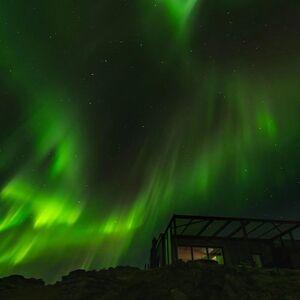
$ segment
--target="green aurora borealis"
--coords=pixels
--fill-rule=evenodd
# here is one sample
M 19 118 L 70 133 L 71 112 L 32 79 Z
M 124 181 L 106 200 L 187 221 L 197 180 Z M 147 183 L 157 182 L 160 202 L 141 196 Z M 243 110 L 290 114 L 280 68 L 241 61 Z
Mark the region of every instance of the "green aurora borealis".
M 28 1 L 2 1 L 0 5 L 0 190 L 0 276 L 16 273 L 43 278 L 52 281 L 76 268 L 96 269 L 123 264 L 142 265 L 148 262 L 151 239 L 165 227 L 172 213 L 178 213 L 238 216 L 300 218 L 299 177 L 300 43 L 299 1 L 217 0 L 188 0 L 76 1 L 72 0 Z

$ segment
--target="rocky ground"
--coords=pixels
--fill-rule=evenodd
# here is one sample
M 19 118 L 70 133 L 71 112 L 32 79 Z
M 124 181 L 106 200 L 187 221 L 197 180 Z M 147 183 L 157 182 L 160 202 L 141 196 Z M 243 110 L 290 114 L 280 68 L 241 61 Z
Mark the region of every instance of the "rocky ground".
M 77 270 L 62 278 L 62 280 L 52 285 L 45 285 L 42 280 L 28 279 L 16 275 L 0 279 L 0 299 L 6 300 L 15 299 L 40 299 L 44 300 L 53 299 L 87 300 L 100 299 L 130 299 L 134 300 L 159 299 L 172 299 L 176 300 L 193 299 L 221 299 L 266 300 L 270 299 L 279 300 L 300 300 L 300 271 L 291 270 L 261 269 L 246 267 L 228 267 L 217 265 L 190 263 L 177 263 L 176 265 L 145 271 L 130 267 L 120 267 L 97 271 L 89 271 Z

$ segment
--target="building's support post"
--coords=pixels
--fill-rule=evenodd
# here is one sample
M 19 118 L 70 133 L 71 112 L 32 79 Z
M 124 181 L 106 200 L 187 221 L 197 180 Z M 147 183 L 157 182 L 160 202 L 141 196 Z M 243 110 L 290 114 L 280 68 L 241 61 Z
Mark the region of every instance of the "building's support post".
M 166 234 L 166 264 L 168 265 L 170 263 L 169 260 L 169 229 L 167 229 Z
M 162 266 L 165 266 L 166 264 L 166 257 L 165 253 L 166 255 L 165 242 L 165 233 L 163 233 L 161 237 L 162 249 Z
M 177 244 L 176 233 L 174 229 L 175 229 L 174 222 L 174 216 L 173 216 L 169 225 L 170 235 L 170 243 L 171 251 L 170 264 L 174 263 L 174 262 L 177 258 Z
M 290 230 L 289 235 L 291 241 L 292 251 L 291 250 L 292 256 L 290 258 L 290 263 L 292 268 L 297 267 L 294 264 L 294 260 L 293 255 L 294 257 L 296 251 L 298 254 L 299 250 L 298 248 L 297 250 L 297 245 L 294 238 L 292 231 L 291 232 Z
M 294 237 L 292 232 L 289 232 L 289 236 L 291 241 L 292 246 L 294 249 L 296 245 Z
M 178 244 L 177 237 L 176 222 L 176 218 L 173 218 L 172 227 L 173 225 L 174 233 L 174 251 L 175 249 L 174 254 L 174 261 L 178 259 Z
M 158 242 L 156 238 L 153 238 L 152 241 L 152 245 L 150 255 L 150 267 L 153 268 L 158 267 L 159 265 L 159 261 L 158 256 L 159 258 L 158 251 Z
M 248 239 L 248 235 L 246 230 L 245 223 L 243 220 L 240 221 L 243 234 L 244 243 L 247 256 L 248 256 L 248 259 L 251 265 L 253 265 L 253 261 L 251 252 Z

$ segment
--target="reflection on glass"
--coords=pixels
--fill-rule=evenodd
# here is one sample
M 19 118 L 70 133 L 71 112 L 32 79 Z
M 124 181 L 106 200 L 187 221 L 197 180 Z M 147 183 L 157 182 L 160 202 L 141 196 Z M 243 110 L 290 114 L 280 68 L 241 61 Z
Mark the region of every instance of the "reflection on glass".
M 190 261 L 188 260 L 192 260 L 192 258 L 191 247 L 184 247 L 180 246 L 177 248 L 178 252 L 178 259 L 180 259 L 185 262 Z
M 224 264 L 224 262 L 222 250 L 221 248 L 208 248 L 209 259 L 214 260 L 218 262 L 218 264 Z
M 216 261 L 219 264 L 224 264 L 224 260 L 223 253 L 221 248 L 194 247 L 188 246 L 180 246 L 176 249 L 178 249 L 178 259 L 180 259 L 184 261 L 185 262 L 192 260 L 208 259 Z
M 193 259 L 196 260 L 203 259 L 207 259 L 207 253 L 206 248 L 202 247 L 193 247 Z

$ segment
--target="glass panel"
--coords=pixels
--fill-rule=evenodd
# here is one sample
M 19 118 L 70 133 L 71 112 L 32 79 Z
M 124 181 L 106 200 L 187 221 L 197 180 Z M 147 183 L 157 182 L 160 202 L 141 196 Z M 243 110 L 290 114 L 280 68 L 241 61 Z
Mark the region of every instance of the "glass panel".
M 169 264 L 168 249 L 168 244 L 169 246 L 168 241 L 168 235 L 166 235 L 164 239 L 164 244 L 165 254 L 164 252 L 165 262 L 167 264 Z
M 224 262 L 222 250 L 221 248 L 208 248 L 209 259 L 214 260 L 218 262 L 218 264 L 224 264 Z
M 250 232 L 256 228 L 261 225 L 262 222 L 252 221 L 245 226 L 246 231 L 250 233 Z
M 293 227 L 294 227 L 295 224 L 278 224 L 277 227 L 279 227 L 280 230 L 283 231 L 287 230 Z M 297 229 L 293 231 L 294 233 Z
M 214 234 L 225 225 L 226 221 L 214 221 L 213 224 L 212 228 L 211 226 L 211 231 L 209 233 L 210 236 Z M 224 230 L 226 227 L 222 229 L 217 235 L 217 236 L 221 236 L 220 235 Z
M 180 232 L 182 228 L 186 227 L 185 226 L 189 221 L 189 219 L 176 219 L 176 222 L 177 232 Z
M 194 260 L 203 259 L 207 259 L 207 253 L 206 248 L 202 247 L 193 247 L 193 258 Z
M 241 238 L 245 235 L 243 235 L 243 230 L 241 229 L 233 236 L 231 237 L 234 238 Z
M 285 240 L 290 240 L 290 236 L 287 234 L 286 234 L 282 236 L 282 239 Z
M 259 227 L 254 231 L 249 233 L 248 236 L 250 238 L 264 238 L 264 235 L 263 234 L 268 233 L 269 230 L 275 227 L 270 223 L 264 223 L 263 225 Z M 259 236 L 263 235 L 262 237 Z
M 269 232 L 262 236 L 263 239 L 271 239 L 280 233 L 279 232 L 275 227 L 273 230 Z
M 206 222 L 201 220 L 194 220 L 186 229 L 184 233 L 182 234 L 187 235 L 195 235 L 202 229 Z
M 158 262 L 159 266 L 162 266 L 162 253 L 163 255 L 162 250 L 162 241 L 160 238 L 157 245 L 157 250 Z
M 206 225 L 209 224 L 204 231 L 204 232 L 201 233 L 201 236 L 210 236 L 215 230 L 216 224 L 215 226 L 214 222 L 207 221 L 206 224 Z
M 168 264 L 171 264 L 172 262 L 172 250 L 171 235 L 171 231 L 169 228 L 168 233 Z
M 180 246 L 177 248 L 178 254 L 178 259 L 180 259 L 185 262 L 190 261 L 188 260 L 192 260 L 191 249 L 191 247 L 184 247 Z
M 218 234 L 218 236 L 223 237 L 227 237 L 229 235 L 235 230 L 240 227 L 240 223 L 236 221 L 234 221 L 230 223 Z

